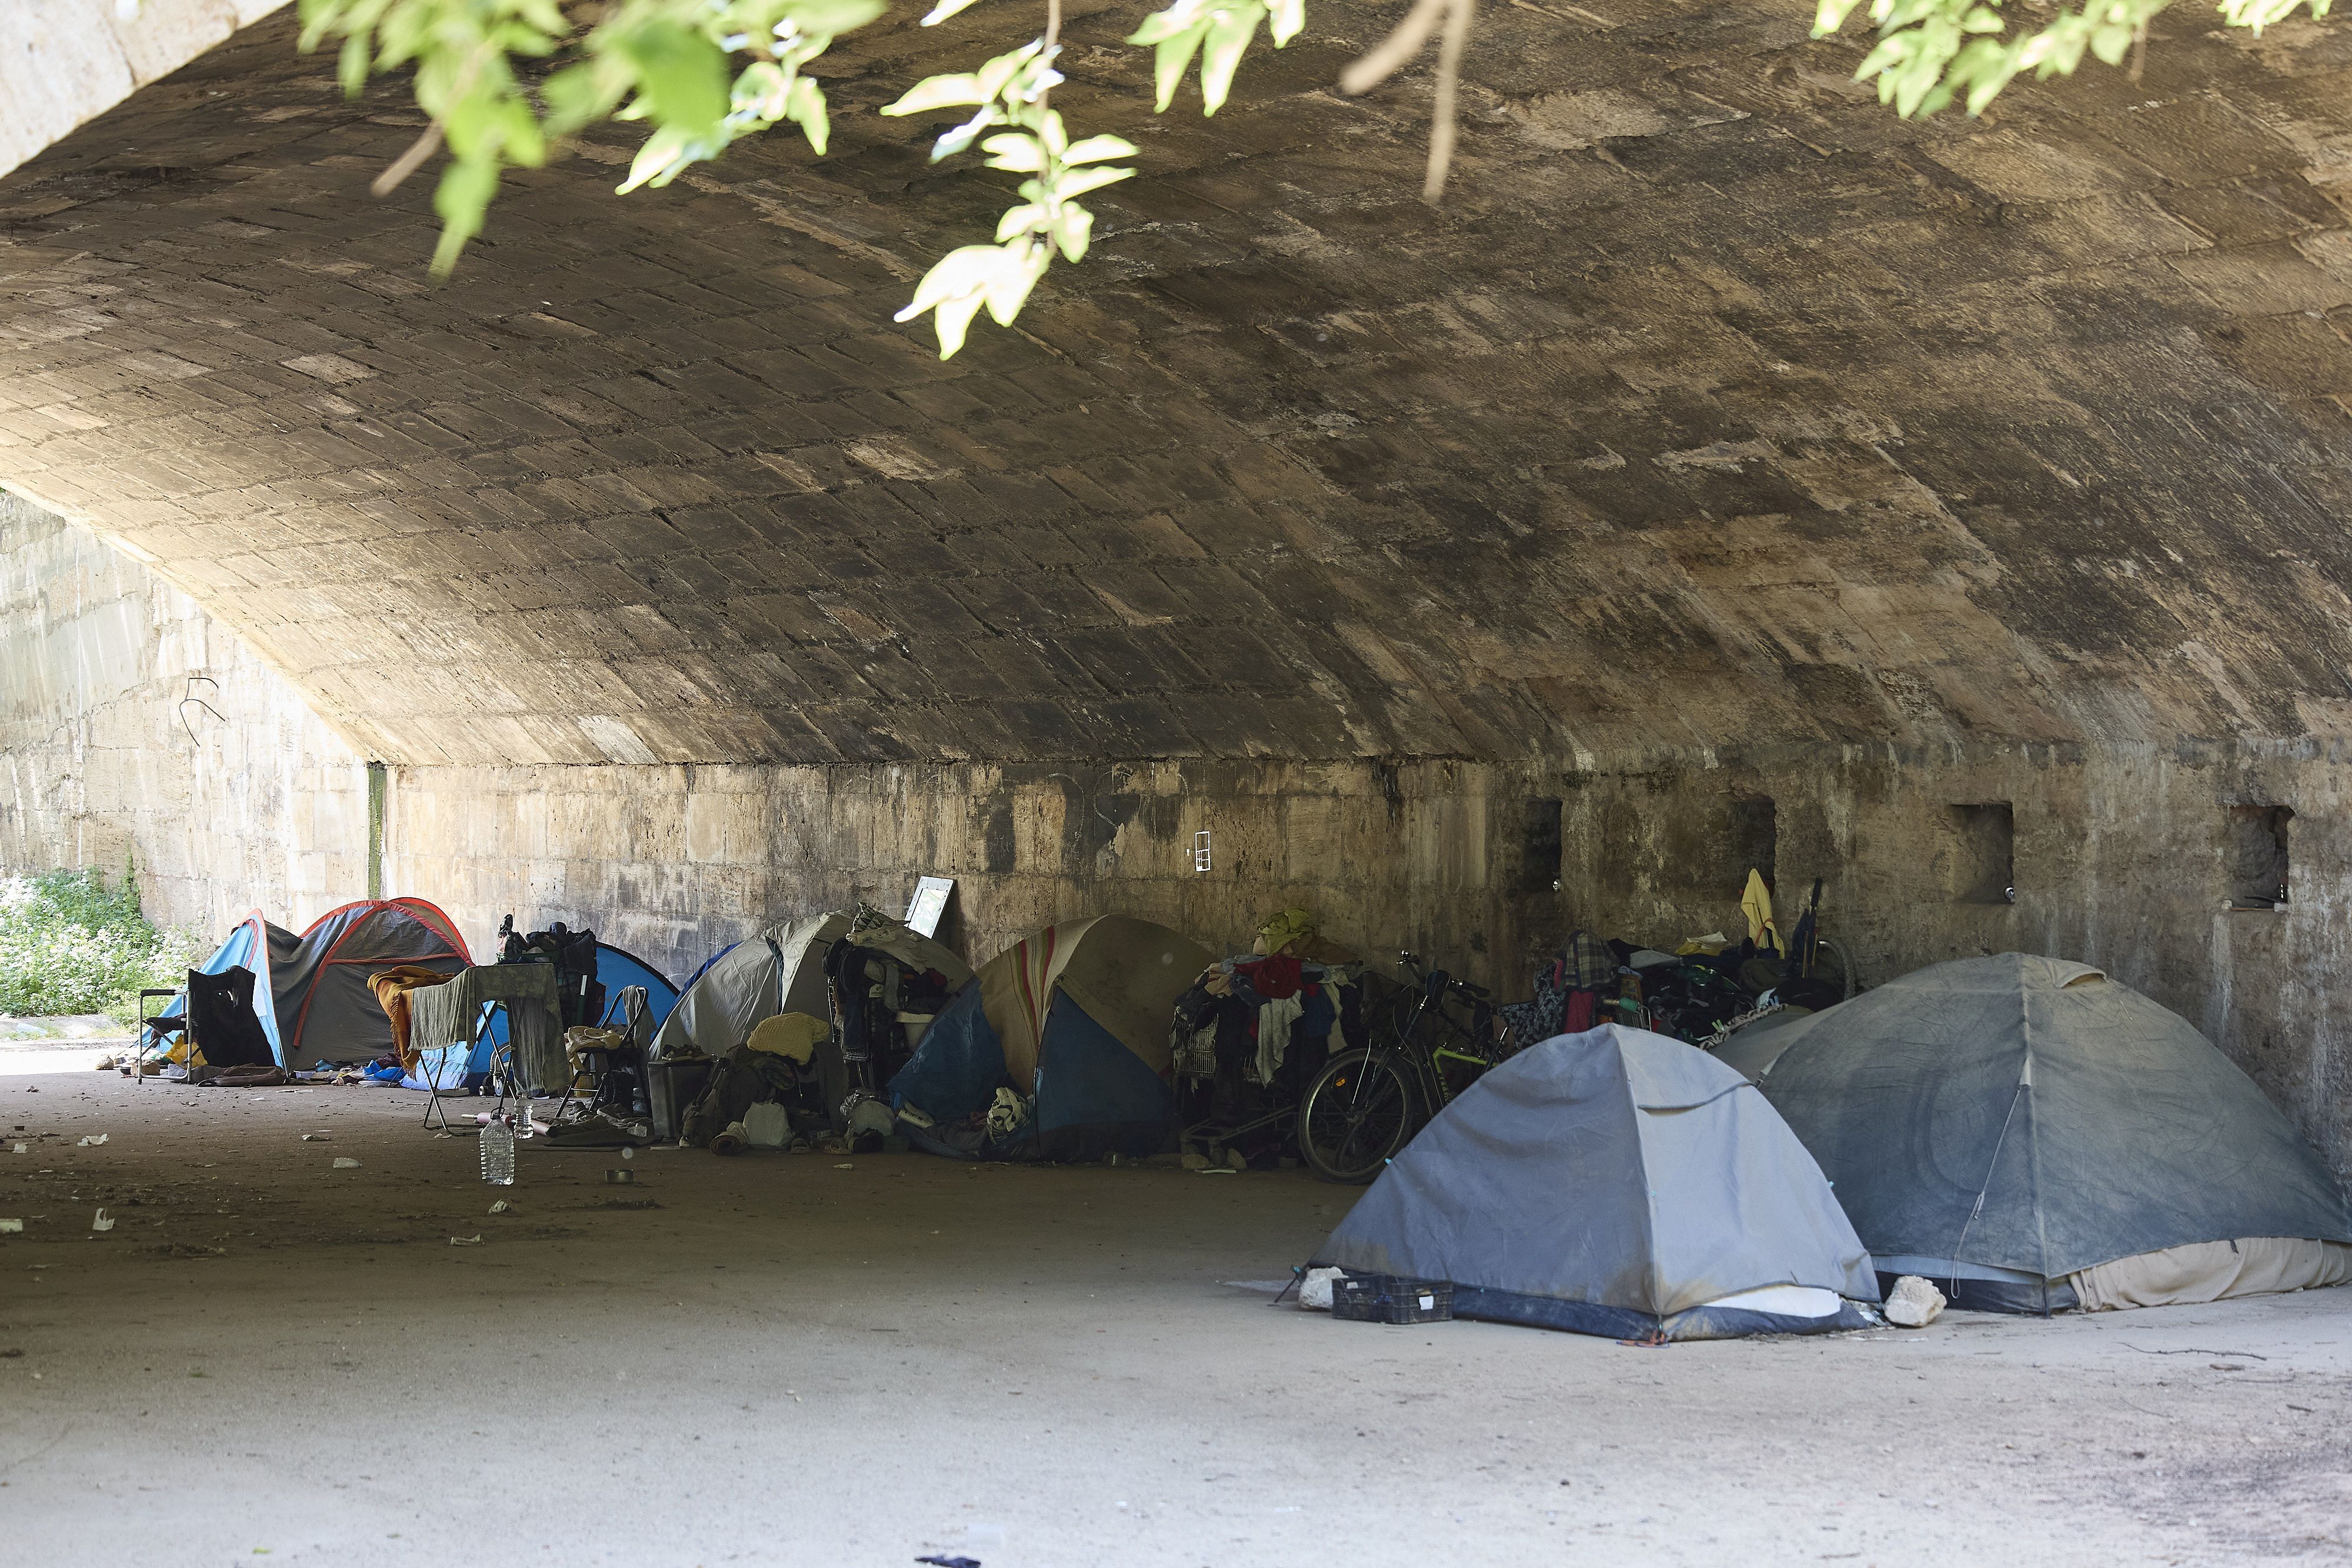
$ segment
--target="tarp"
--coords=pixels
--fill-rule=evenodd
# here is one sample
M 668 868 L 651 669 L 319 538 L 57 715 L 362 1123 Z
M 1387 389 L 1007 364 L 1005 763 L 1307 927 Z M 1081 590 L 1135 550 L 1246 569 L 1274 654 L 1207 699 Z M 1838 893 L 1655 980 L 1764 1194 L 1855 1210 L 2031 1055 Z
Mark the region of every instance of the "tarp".
M 1358 1272 L 1453 1282 L 1454 1314 L 1625 1337 L 1702 1338 L 1856 1327 L 1864 1321 L 1842 1298 L 1878 1299 L 1872 1261 L 1812 1158 L 1754 1086 L 1699 1050 L 1657 1034 L 1613 1024 L 1538 1043 L 1487 1072 L 1447 1106 L 1391 1164 L 1321 1247 L 1314 1261 Z
M 2352 1245 L 2299 1239 L 2263 1238 L 2201 1243 L 2136 1255 L 2077 1271 L 2068 1278 L 2084 1311 L 2099 1311 L 2159 1305 L 2202 1303 L 2242 1295 L 2281 1292 L 2344 1283 L 2352 1277 Z
M 1105 915 L 1064 922 L 1024 939 L 982 966 L 977 981 L 943 1011 L 888 1089 L 894 1105 L 916 1107 L 941 1124 L 960 1121 L 987 1108 L 999 1085 L 1034 1100 L 1027 1146 L 992 1152 L 1049 1158 L 1093 1157 L 1109 1152 L 1153 1153 L 1166 1141 L 1173 1114 L 1168 1030 L 1174 1000 L 1214 958 L 1206 948 L 1161 925 L 1127 916 Z
M 2200 1243 L 2268 1238 L 2352 1242 L 2352 1218 L 2328 1169 L 2255 1084 L 2184 1019 L 2093 967 L 2062 959 L 2011 953 L 1933 966 L 1752 1040 L 1738 1034 L 1725 1051 L 1751 1073 L 1829 1176 L 1861 1237 L 1885 1266 L 2035 1287 L 2120 1259 Z M 2035 1291 L 2021 1301 L 1994 1291 L 1974 1304 L 2040 1311 L 2072 1303 Z
M 393 1049 L 389 1020 L 365 982 L 370 973 L 405 962 L 453 973 L 471 963 L 467 946 L 447 915 L 425 899 L 405 898 L 350 903 L 320 917 L 299 936 L 268 922 L 257 911 L 248 914 L 197 968 L 205 975 L 217 975 L 235 965 L 255 973 L 254 1009 L 279 1065 L 304 1070 L 321 1061 L 338 1063 L 366 1061 Z M 176 998 L 170 1010 L 176 1014 L 184 1003 Z

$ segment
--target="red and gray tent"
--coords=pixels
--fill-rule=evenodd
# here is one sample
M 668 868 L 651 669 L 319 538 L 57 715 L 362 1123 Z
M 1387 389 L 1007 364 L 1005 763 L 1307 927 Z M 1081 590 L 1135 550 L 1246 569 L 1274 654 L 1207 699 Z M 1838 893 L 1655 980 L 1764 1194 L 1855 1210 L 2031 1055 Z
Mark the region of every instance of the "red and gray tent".
M 254 1008 L 278 1063 L 290 1069 L 372 1060 L 392 1051 L 390 1022 L 366 983 L 368 975 L 398 965 L 415 965 L 453 974 L 472 963 L 467 945 L 447 915 L 431 902 L 415 898 L 357 901 L 328 913 L 299 936 L 267 921 L 257 910 L 245 917 L 197 970 L 213 975 L 239 965 L 255 973 Z

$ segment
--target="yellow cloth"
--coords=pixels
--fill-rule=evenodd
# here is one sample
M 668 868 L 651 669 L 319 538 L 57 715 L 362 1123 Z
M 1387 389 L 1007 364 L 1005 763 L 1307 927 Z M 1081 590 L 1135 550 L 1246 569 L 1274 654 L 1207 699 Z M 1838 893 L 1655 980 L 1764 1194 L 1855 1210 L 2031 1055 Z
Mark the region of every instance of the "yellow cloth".
M 1751 868 L 1741 901 L 1741 908 L 1748 925 L 1750 940 L 1761 947 L 1767 946 L 1766 936 L 1770 936 L 1769 946 L 1778 952 L 1783 946 L 1774 921 L 1771 895 L 1759 870 Z
M 816 1046 L 831 1036 L 830 1023 L 807 1013 L 786 1012 L 764 1019 L 753 1029 L 745 1044 L 753 1051 L 782 1056 L 805 1067 L 812 1060 Z
M 1313 913 L 1304 908 L 1293 907 L 1286 909 L 1263 924 L 1259 929 L 1260 951 L 1269 956 L 1284 953 L 1296 943 L 1313 936 L 1318 929 Z
M 401 965 L 368 976 L 366 983 L 378 1000 L 390 1023 L 394 1053 L 404 1068 L 414 1070 L 421 1060 L 421 1053 L 411 1045 L 412 1011 L 409 991 L 445 983 L 452 977 L 443 971 L 415 965 Z

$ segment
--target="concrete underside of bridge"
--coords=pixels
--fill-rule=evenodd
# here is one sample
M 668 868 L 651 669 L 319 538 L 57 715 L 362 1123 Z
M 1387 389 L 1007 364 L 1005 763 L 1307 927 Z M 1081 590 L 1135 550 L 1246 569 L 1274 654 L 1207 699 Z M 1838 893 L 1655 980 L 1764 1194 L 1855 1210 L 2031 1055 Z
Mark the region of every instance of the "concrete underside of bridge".
M 1790 897 L 1822 877 L 1829 924 L 1871 981 L 1946 956 L 2021 947 L 2094 961 L 2197 1020 L 2344 1169 L 2352 1159 L 2352 899 L 2342 750 L 2352 724 L 2350 35 L 2302 23 L 2233 40 L 2167 19 L 2145 74 L 2015 88 L 1993 118 L 1905 124 L 1849 81 L 1861 43 L 1809 40 L 1801 5 L 1639 2 L 1596 11 L 1492 7 L 1468 65 L 1463 156 L 1444 207 L 1417 201 L 1426 78 L 1351 101 L 1327 85 L 1385 16 L 1318 13 L 1307 39 L 1254 60 L 1224 112 L 1151 117 L 1127 13 L 1073 5 L 1066 113 L 1140 143 L 1142 176 L 1101 195 L 1097 254 L 949 363 L 891 316 L 928 260 L 991 223 L 1003 177 L 923 159 L 924 131 L 871 114 L 913 78 L 1020 31 L 986 12 L 928 31 L 901 14 L 835 47 L 832 153 L 772 136 L 661 192 L 613 197 L 621 131 L 513 181 L 454 280 L 434 286 L 425 182 L 378 202 L 366 186 L 418 126 L 394 86 L 346 101 L 282 16 L 258 24 L 0 179 L 0 484 L 5 484 L 2 852 L 11 867 L 132 862 L 167 919 L 305 918 L 362 890 L 369 857 L 365 761 L 387 766 L 383 873 L 485 935 L 499 913 L 593 925 L 679 971 L 766 918 L 958 876 L 957 937 L 977 958 L 1053 917 L 1118 907 L 1228 944 L 1292 901 L 1370 952 L 1409 945 L 1504 987 L 1578 925 L 1657 943 L 1727 926 L 1751 863 Z

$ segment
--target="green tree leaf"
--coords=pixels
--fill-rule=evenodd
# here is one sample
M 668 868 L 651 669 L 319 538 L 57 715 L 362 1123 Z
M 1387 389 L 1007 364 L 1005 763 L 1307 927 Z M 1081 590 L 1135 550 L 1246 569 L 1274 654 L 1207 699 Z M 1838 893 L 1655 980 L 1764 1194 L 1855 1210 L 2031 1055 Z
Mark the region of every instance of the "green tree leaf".
M 984 104 L 994 95 L 982 85 L 980 78 L 974 73 L 958 73 L 928 77 L 879 112 L 887 116 L 908 116 L 940 108 Z
M 706 135 L 728 111 L 730 96 L 725 57 L 716 45 L 701 33 L 661 17 L 650 17 L 615 37 L 612 46 L 637 68 L 637 91 L 656 123 Z
M 1073 165 L 1099 162 L 1106 159 L 1138 156 L 1139 151 L 1133 143 L 1118 136 L 1108 134 L 1097 134 L 1071 144 L 1061 153 L 1061 162 Z
M 1025 132 L 1013 132 L 990 137 L 982 144 L 982 150 L 990 153 L 987 166 L 1010 171 L 1031 172 L 1042 171 L 1046 167 L 1046 150 L 1034 136 Z
M 1263 5 L 1251 4 L 1217 11 L 1202 48 L 1201 79 L 1205 115 L 1213 115 L 1225 102 L 1241 59 L 1265 15 Z

